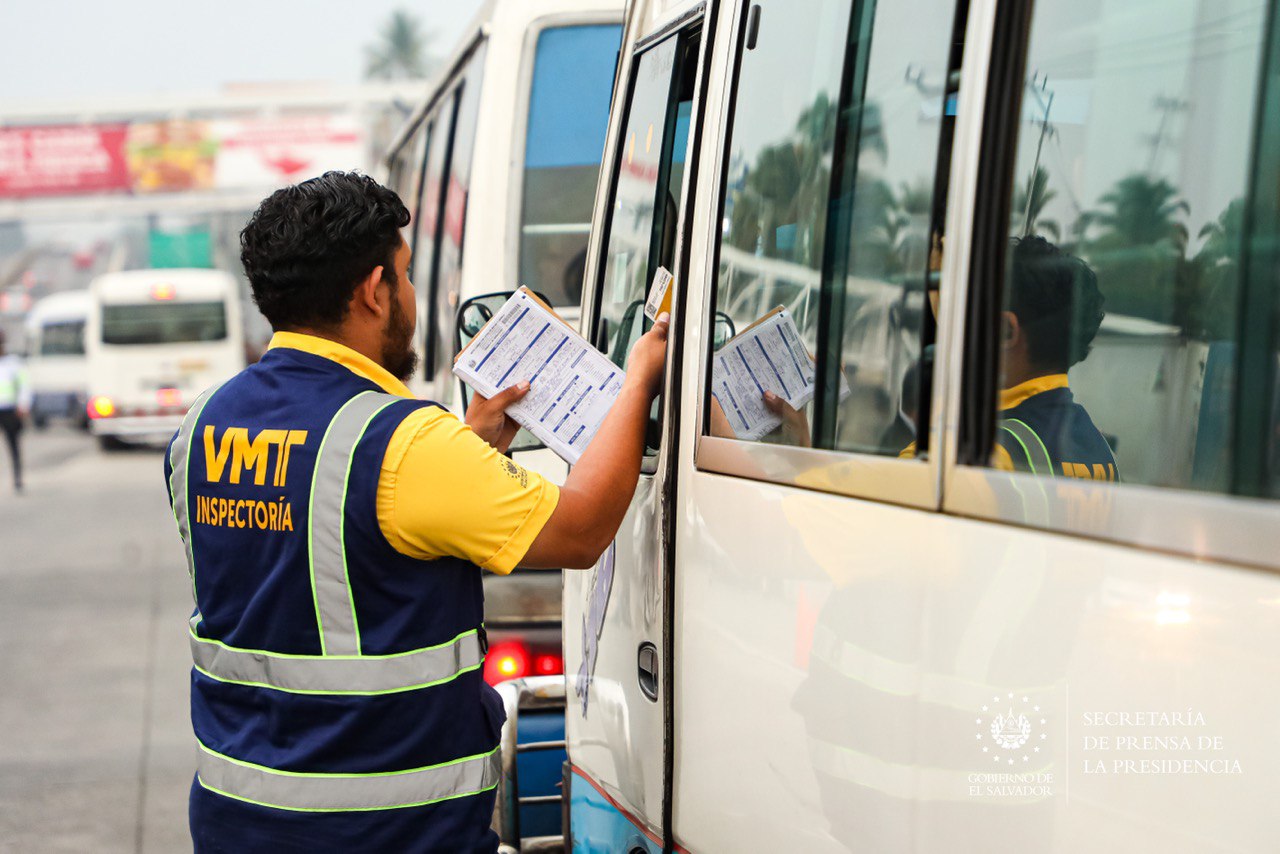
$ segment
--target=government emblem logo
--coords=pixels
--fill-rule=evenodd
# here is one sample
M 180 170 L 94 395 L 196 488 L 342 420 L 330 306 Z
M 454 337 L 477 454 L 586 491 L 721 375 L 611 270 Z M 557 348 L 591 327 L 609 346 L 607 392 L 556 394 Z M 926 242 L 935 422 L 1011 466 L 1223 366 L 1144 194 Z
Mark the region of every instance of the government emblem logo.
M 1041 707 L 1030 697 L 1009 692 L 1003 696 L 997 695 L 981 708 L 981 714 L 974 720 L 977 728 L 975 739 L 983 754 L 991 757 L 992 762 L 1010 766 L 1028 764 L 1042 752 L 1048 737 L 1047 720 L 1041 713 Z

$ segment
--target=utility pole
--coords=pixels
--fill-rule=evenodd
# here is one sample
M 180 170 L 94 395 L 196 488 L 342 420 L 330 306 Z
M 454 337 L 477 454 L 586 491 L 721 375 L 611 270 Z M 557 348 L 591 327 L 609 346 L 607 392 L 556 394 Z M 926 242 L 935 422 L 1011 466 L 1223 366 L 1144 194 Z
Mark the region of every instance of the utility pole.
M 1169 121 L 1174 114 L 1184 112 L 1189 108 L 1189 101 L 1167 96 L 1156 96 L 1153 106 L 1161 115 L 1157 130 L 1154 134 L 1144 136 L 1151 146 L 1151 152 L 1146 172 L 1149 176 L 1154 177 L 1161 147 L 1166 138 L 1170 138 L 1167 132 Z
M 1038 175 L 1045 138 L 1056 132 L 1049 121 L 1049 117 L 1055 94 L 1052 90 L 1047 89 L 1048 75 L 1041 77 L 1038 71 L 1027 85 L 1028 90 L 1042 111 L 1042 115 L 1038 122 L 1040 131 L 1033 167 L 1028 180 L 1022 237 L 1028 236 L 1031 229 L 1031 212 L 1034 194 L 1035 180 Z

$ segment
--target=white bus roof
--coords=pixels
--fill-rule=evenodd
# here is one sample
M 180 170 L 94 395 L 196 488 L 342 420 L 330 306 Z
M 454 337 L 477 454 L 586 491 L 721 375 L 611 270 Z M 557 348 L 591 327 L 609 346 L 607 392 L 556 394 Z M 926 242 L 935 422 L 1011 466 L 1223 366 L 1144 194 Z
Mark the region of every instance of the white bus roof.
M 490 35 L 496 28 L 517 27 L 522 33 L 532 20 L 559 13 L 604 12 L 618 14 L 620 22 L 624 5 L 623 0 L 485 0 L 456 43 L 449 57 L 432 76 L 423 92 L 425 98 L 418 102 L 382 156 L 385 164 L 416 130 L 418 125 L 450 87 L 480 41 Z
M 223 271 L 203 269 L 149 269 L 104 274 L 90 284 L 90 291 L 101 301 L 123 303 L 148 302 L 154 299 L 169 299 L 179 302 L 198 300 L 223 299 L 236 292 L 236 281 L 231 275 Z M 166 287 L 173 288 L 166 296 L 160 296 Z
M 86 290 L 73 290 L 54 293 L 39 299 L 27 314 L 26 325 L 30 328 L 53 321 L 71 321 L 85 318 L 92 302 L 90 293 Z

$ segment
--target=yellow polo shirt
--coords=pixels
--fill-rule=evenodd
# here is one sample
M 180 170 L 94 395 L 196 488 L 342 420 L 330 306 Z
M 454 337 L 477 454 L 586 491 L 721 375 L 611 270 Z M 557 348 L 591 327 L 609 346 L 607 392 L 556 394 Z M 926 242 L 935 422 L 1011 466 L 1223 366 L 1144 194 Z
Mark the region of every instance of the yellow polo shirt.
M 557 486 L 498 453 L 452 413 L 437 407 L 423 407 L 405 418 L 393 434 L 383 458 L 377 493 L 377 517 L 383 534 L 397 552 L 424 561 L 447 556 L 462 558 L 494 573 L 507 574 L 519 564 L 555 509 L 560 494 Z M 295 333 L 277 332 L 268 348 L 285 347 L 327 358 L 380 386 L 386 393 L 414 400 L 408 388 L 381 366 L 356 351 L 331 340 Z

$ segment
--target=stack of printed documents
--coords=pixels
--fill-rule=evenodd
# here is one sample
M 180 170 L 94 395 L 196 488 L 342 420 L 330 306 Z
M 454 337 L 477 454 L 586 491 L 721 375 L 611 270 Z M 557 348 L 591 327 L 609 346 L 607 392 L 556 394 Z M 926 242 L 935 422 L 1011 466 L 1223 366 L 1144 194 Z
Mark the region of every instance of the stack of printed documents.
M 763 398 L 766 391 L 771 392 L 799 411 L 814 398 L 816 386 L 816 363 L 803 343 L 790 311 L 778 306 L 727 343 L 713 357 L 712 390 L 737 438 L 755 442 L 780 426 L 782 420 L 765 406 Z M 849 395 L 849 388 L 841 373 L 840 400 Z
M 546 304 L 523 286 L 502 306 L 455 360 L 453 373 L 486 398 L 525 380 L 531 382 L 531 390 L 522 400 L 507 409 L 507 414 L 554 452 L 571 464 L 576 463 L 598 430 L 622 388 L 624 372 L 577 333 Z

